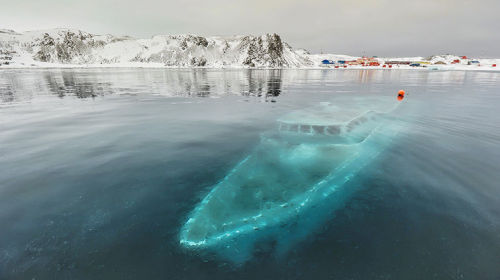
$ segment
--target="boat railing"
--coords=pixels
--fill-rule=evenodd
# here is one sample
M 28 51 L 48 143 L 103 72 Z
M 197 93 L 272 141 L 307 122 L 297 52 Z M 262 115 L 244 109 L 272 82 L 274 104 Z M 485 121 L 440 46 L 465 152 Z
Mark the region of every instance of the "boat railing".
M 279 132 L 291 133 L 295 133 L 309 135 L 313 136 L 316 135 L 327 135 L 325 136 L 333 135 L 331 136 L 340 134 L 342 130 L 341 126 L 337 125 L 319 125 L 288 123 L 280 122 L 278 126 Z

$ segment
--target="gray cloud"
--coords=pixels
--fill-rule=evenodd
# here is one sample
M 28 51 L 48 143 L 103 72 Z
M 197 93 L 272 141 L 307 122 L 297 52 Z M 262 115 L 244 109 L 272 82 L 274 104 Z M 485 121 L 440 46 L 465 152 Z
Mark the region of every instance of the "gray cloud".
M 72 27 L 99 34 L 106 33 L 147 37 L 158 34 L 170 34 L 189 33 L 206 35 L 258 34 L 276 32 L 295 48 L 306 48 L 313 52 L 327 52 L 357 55 L 402 56 L 450 53 L 478 56 L 500 56 L 500 44 L 498 12 L 500 8 L 500 0 L 461 1 L 457 0 L 422 0 L 418 1 L 392 0 L 311 0 L 307 1 L 261 0 L 246 1 L 228 0 L 185 0 L 181 1 L 163 0 L 121 0 L 90 0 L 82 1 L 60 0 L 46 0 L 40 1 L 26 0 L 2 1 L 0 11 L 1 27 L 14 29 L 18 31 L 59 27 Z

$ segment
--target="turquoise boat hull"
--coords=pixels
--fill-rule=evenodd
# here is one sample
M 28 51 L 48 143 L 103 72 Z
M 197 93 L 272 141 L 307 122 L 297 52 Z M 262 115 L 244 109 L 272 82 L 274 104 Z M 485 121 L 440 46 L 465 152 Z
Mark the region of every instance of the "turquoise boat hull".
M 275 245 L 277 253 L 282 254 L 315 231 L 326 219 L 331 218 L 333 212 L 342 207 L 356 189 L 347 184 L 360 170 L 372 163 L 383 150 L 389 145 L 399 129 L 390 118 L 391 114 L 368 111 L 344 123 L 335 125 L 334 133 L 328 134 L 328 127 L 297 131 L 283 130 L 281 124 L 277 132 L 263 134 L 260 142 L 252 153 L 240 162 L 219 182 L 212 189 L 190 214 L 180 232 L 180 245 L 190 249 L 213 252 L 235 263 L 243 263 L 250 259 L 257 245 L 268 241 Z

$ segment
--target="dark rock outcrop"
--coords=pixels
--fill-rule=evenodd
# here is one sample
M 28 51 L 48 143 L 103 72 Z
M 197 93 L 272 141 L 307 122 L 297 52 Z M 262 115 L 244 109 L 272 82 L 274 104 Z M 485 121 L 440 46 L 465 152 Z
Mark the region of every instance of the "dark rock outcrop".
M 110 35 L 96 35 L 77 30 L 63 29 L 56 29 L 43 32 L 30 32 L 23 34 L 7 31 L 0 32 L 0 51 L 18 51 L 19 55 L 28 56 L 33 59 L 33 63 L 39 62 L 65 64 L 107 64 L 136 62 L 143 63 L 160 63 L 167 66 L 178 67 L 268 67 L 273 68 L 306 66 L 311 64 L 309 58 L 296 52 L 276 34 L 268 34 L 261 36 L 250 36 L 206 37 L 191 35 L 156 36 L 151 39 L 136 39 L 126 36 L 117 37 Z

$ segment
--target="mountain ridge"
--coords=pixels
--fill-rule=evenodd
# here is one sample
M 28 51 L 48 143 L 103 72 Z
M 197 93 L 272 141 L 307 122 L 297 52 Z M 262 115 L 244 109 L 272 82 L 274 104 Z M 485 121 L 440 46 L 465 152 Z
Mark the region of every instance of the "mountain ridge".
M 67 65 L 106 65 L 136 63 L 144 63 L 175 67 L 217 67 L 279 68 L 313 66 L 312 61 L 300 51 L 296 51 L 276 33 L 257 36 L 253 35 L 213 36 L 206 37 L 191 34 L 171 35 L 157 35 L 147 39 L 139 39 L 128 36 L 99 35 L 75 29 L 60 28 L 51 30 L 29 31 L 21 33 L 10 30 L 0 30 L 0 55 L 9 56 L 12 64 L 19 64 L 37 66 L 42 66 L 50 64 Z
M 344 68 L 344 64 L 323 64 L 322 60 L 335 61 L 355 61 L 361 57 L 356 56 L 333 54 L 312 54 L 303 49 L 294 49 L 275 32 L 262 35 L 202 36 L 191 34 L 167 35 L 156 35 L 147 39 L 135 38 L 127 35 L 119 36 L 109 34 L 99 35 L 76 29 L 62 28 L 45 30 L 18 32 L 8 29 L 0 29 L 0 67 L 5 68 L 48 67 L 56 68 L 77 67 L 139 67 L 184 68 L 306 68 Z M 470 58 L 463 61 L 476 60 L 476 64 L 472 65 L 455 64 L 462 57 L 450 54 L 427 57 L 408 57 L 376 58 L 382 65 L 387 61 L 423 62 L 427 64 L 442 63 L 432 69 L 453 70 L 500 71 L 495 65 L 500 64 L 500 59 L 492 58 Z M 363 69 L 386 69 L 381 66 L 377 68 L 351 63 L 348 68 Z M 393 69 L 422 69 L 426 67 L 398 66 Z

